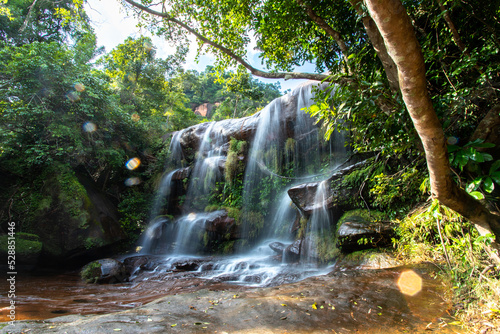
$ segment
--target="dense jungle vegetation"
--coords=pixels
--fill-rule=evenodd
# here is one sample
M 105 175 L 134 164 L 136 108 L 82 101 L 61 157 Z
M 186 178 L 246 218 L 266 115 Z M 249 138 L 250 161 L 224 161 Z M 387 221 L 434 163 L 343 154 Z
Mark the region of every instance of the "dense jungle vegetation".
M 212 119 L 250 115 L 279 95 L 279 87 L 262 84 L 249 74 L 270 78 L 306 78 L 332 82 L 332 89 L 318 98 L 318 103 L 308 111 L 319 118 L 327 136 L 338 127 L 348 127 L 351 147 L 360 152 L 377 152 L 374 164 L 352 177 L 349 186 L 359 188 L 370 208 L 382 211 L 400 224 L 394 251 L 407 262 L 432 261 L 442 268 L 456 294 L 453 298 L 462 325 L 486 329 L 500 323 L 500 259 L 498 255 L 500 176 L 500 36 L 500 10 L 499 1 L 436 0 L 402 1 L 405 10 L 388 13 L 379 7 L 400 8 L 400 0 L 374 1 L 233 1 L 159 1 L 167 6 L 152 6 L 152 1 L 122 1 L 129 13 L 139 15 L 145 27 L 179 45 L 176 53 L 166 59 L 155 59 L 155 50 L 149 38 L 128 39 L 108 54 L 98 47 L 80 0 L 48 1 L 2 0 L 0 10 L 0 141 L 1 227 L 5 232 L 7 221 L 17 220 L 20 232 L 33 232 L 42 215 L 63 209 L 85 225 L 80 208 L 85 196 L 67 196 L 78 192 L 82 178 L 89 178 L 118 205 L 122 227 L 133 236 L 145 221 L 156 174 L 161 172 L 167 146 L 162 135 L 206 120 L 193 114 L 193 108 L 204 103 L 219 103 Z M 187 35 L 194 33 L 199 40 L 199 53 L 210 52 L 218 56 L 218 63 L 201 73 L 182 70 Z M 244 57 L 253 37 L 268 73 L 255 68 Z M 305 61 L 315 63 L 318 74 L 290 72 Z M 141 160 L 140 168 L 130 171 L 123 167 L 134 156 Z M 128 188 L 122 180 L 133 177 L 141 183 Z M 397 25 L 390 20 L 397 15 L 401 19 Z M 398 44 L 399 32 L 406 38 Z
M 7 233 L 7 221 L 17 221 L 17 232 L 39 234 L 42 227 L 53 226 L 57 230 L 70 223 L 56 220 L 51 223 L 48 217 L 69 214 L 70 220 L 83 229 L 88 228 L 88 221 L 98 217 L 88 217 L 87 209 L 93 205 L 82 183 L 91 184 L 93 189 L 111 200 L 111 207 L 118 207 L 119 220 L 130 241 L 135 241 L 144 226 L 154 191 L 154 178 L 163 172 L 165 156 L 171 132 L 199 123 L 253 114 L 273 99 L 281 95 L 279 85 L 264 84 L 248 75 L 231 80 L 231 71 L 223 74 L 227 81 L 216 80 L 215 69 L 211 67 L 200 73 L 182 68 L 186 48 L 179 48 L 175 54 L 164 59 L 157 58 L 154 45 L 149 37 L 129 38 L 108 53 L 96 44 L 96 39 L 81 2 L 66 1 L 60 2 L 45 1 L 35 4 L 23 0 L 3 2 L 0 20 L 0 93 L 1 97 L 0 144 L 1 205 L 0 216 L 2 233 Z M 205 103 L 213 104 L 214 109 L 209 118 L 196 115 L 193 110 Z M 142 165 L 134 171 L 126 170 L 126 161 L 137 157 Z M 80 242 L 88 249 L 101 245 L 89 236 Z M 62 255 L 64 250 L 53 249 L 53 255 Z

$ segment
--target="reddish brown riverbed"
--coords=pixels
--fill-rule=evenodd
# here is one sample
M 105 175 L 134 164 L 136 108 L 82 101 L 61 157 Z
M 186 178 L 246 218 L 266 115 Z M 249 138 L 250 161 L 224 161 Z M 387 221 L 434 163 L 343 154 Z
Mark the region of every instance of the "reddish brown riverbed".
M 141 282 L 103 285 L 87 284 L 80 279 L 77 272 L 59 273 L 52 272 L 42 275 L 25 274 L 19 273 L 16 277 L 16 320 L 35 320 L 46 319 L 71 314 L 103 314 L 125 310 L 137 307 L 166 295 L 192 291 L 210 286 L 213 289 L 224 289 L 228 285 L 220 284 L 213 284 L 206 280 L 197 278 L 188 273 L 171 273 L 166 277 L 153 277 Z M 7 309 L 10 301 L 7 297 L 8 285 L 6 279 L 0 281 L 0 311 L 0 322 L 9 322 Z
M 41 321 L 19 321 L 3 328 L 14 332 L 80 334 L 85 327 L 85 333 L 98 334 L 119 331 L 130 334 L 149 333 L 223 333 L 253 334 L 260 333 L 381 333 L 426 333 L 430 330 L 442 333 L 459 333 L 461 329 L 453 326 L 452 311 L 449 301 L 444 296 L 449 288 L 435 276 L 435 267 L 427 265 L 412 268 L 402 267 L 378 270 L 356 270 L 336 271 L 327 275 L 307 278 L 298 282 L 265 288 L 253 288 L 219 284 L 193 277 L 194 273 L 167 273 L 156 281 L 151 278 L 136 284 L 104 285 L 87 285 L 79 281 L 77 276 L 69 274 L 46 277 L 19 277 L 19 316 L 25 319 L 37 319 L 73 313 L 110 313 L 103 316 L 84 316 L 62 317 Z M 134 307 L 163 295 L 170 295 L 146 305 Z M 402 280 L 408 272 L 413 273 Z M 126 312 L 111 313 L 121 310 Z

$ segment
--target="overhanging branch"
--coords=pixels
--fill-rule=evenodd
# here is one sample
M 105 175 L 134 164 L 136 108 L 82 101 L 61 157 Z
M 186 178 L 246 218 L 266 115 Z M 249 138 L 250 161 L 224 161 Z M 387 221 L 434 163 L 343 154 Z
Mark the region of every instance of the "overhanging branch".
M 259 77 L 273 79 L 304 79 L 320 81 L 333 82 L 333 79 L 329 75 L 312 73 L 292 72 L 267 72 L 259 70 L 251 65 L 240 56 L 231 50 L 209 39 L 201 34 L 197 31 L 178 19 L 165 12 L 159 12 L 132 0 L 123 0 L 126 2 L 142 11 L 162 18 L 179 26 L 187 31 L 203 42 L 217 49 L 231 58 L 246 68 L 252 74 Z

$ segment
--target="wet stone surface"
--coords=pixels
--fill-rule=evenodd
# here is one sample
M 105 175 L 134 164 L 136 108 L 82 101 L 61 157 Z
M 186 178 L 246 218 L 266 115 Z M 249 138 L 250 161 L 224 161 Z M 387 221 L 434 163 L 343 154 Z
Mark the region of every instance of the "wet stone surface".
M 461 331 L 445 323 L 453 321 L 449 317 L 451 305 L 442 297 L 449 291 L 443 282 L 435 278 L 436 267 L 432 265 L 372 270 L 353 270 L 335 271 L 325 275 L 310 277 L 298 282 L 263 288 L 254 288 L 236 285 L 220 284 L 182 273 L 166 273 L 161 285 L 154 286 L 147 280 L 135 285 L 135 289 L 153 290 L 161 286 L 169 285 L 169 295 L 147 304 L 121 312 L 99 315 L 69 315 L 41 321 L 21 321 L 4 329 L 16 333 L 26 332 L 33 333 L 109 333 L 119 331 L 124 333 L 313 333 L 423 333 L 432 330 L 441 333 L 452 333 Z M 417 285 L 420 280 L 421 286 L 419 291 L 410 296 L 401 292 Z M 88 301 L 93 303 L 101 298 L 97 295 L 93 299 L 79 300 L 75 303 L 84 304 Z M 413 279 L 407 281 L 401 280 L 411 270 Z

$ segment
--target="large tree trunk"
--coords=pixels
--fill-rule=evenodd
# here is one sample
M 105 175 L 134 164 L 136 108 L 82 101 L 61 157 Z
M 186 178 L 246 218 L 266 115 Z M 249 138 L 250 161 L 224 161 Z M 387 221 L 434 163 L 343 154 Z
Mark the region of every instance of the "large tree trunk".
M 500 217 L 491 213 L 481 203 L 470 196 L 453 181 L 448 158 L 447 146 L 442 127 L 433 107 L 426 85 L 425 66 L 421 48 L 417 40 L 408 15 L 400 0 L 365 0 L 370 15 L 376 24 L 385 42 L 389 54 L 396 64 L 398 71 L 399 83 L 403 99 L 416 129 L 424 147 L 430 178 L 432 196 L 437 199 L 444 205 L 459 213 L 474 223 L 481 235 L 491 233 L 500 241 Z

